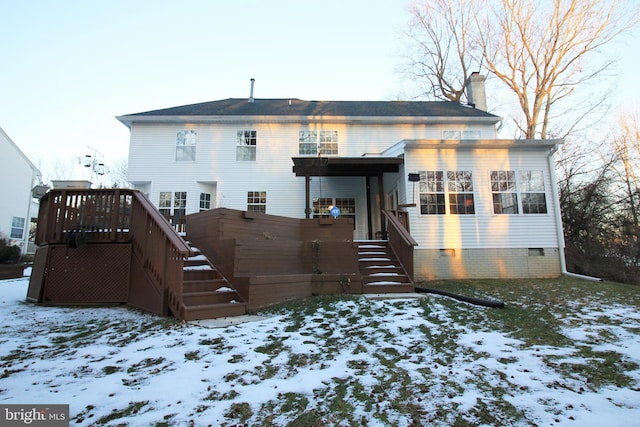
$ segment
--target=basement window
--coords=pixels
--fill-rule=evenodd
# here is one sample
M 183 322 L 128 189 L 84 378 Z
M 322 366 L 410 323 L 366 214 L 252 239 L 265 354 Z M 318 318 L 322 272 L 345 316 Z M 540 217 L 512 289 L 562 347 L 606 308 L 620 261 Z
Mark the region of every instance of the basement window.
M 529 248 L 528 251 L 528 256 L 532 257 L 537 256 L 545 256 L 544 249 L 542 248 Z
M 440 256 L 443 257 L 455 257 L 456 255 L 455 249 L 440 249 Z

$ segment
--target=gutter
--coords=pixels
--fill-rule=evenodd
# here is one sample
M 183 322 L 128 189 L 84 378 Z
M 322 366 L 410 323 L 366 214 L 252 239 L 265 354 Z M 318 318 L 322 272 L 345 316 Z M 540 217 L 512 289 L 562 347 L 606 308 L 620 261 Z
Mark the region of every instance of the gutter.
M 555 214 L 556 230 L 558 242 L 561 268 L 561 273 L 564 275 L 590 281 L 603 281 L 603 279 L 591 276 L 588 276 L 570 272 L 567 271 L 565 253 L 565 244 L 561 213 L 557 183 L 557 179 L 555 171 L 555 165 L 553 160 L 553 156 L 557 151 L 558 147 L 556 145 L 550 149 L 547 158 L 552 181 L 552 192 L 555 205 Z

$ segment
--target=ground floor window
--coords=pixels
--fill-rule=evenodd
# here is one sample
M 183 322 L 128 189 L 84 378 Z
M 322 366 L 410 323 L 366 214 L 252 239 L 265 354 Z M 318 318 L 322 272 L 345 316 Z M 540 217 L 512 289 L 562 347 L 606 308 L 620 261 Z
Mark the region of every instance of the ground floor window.
M 178 222 L 180 218 L 184 217 L 186 214 L 187 196 L 187 192 L 160 192 L 159 197 L 159 202 L 158 207 L 161 214 L 171 222 L 173 220 L 174 224 Z
M 13 216 L 11 225 L 10 238 L 15 239 L 21 239 L 24 237 L 25 219 L 25 218 L 18 217 L 14 217 Z
M 447 209 L 449 214 L 475 214 L 475 205 L 472 171 L 447 171 L 446 174 L 442 171 L 420 171 L 420 204 L 421 214 L 426 215 L 443 215 L 447 213 Z
M 211 208 L 211 194 L 209 193 L 200 193 L 200 197 L 199 210 L 202 211 L 210 210 Z
M 493 210 L 494 214 L 519 214 L 521 205 L 521 212 L 525 214 L 547 214 L 547 208 L 544 181 L 544 176 L 542 171 L 531 171 L 527 170 L 521 171 L 516 175 L 516 171 L 490 171 L 492 198 L 493 196 Z
M 332 217 L 331 210 L 334 206 L 340 209 L 340 218 L 353 218 L 354 222 L 354 229 L 356 222 L 356 217 L 355 198 L 313 198 L 313 214 L 314 218 L 328 218 Z
M 266 213 L 266 206 L 267 200 L 265 191 L 249 191 L 247 197 L 247 211 L 255 212 Z
M 520 171 L 520 179 L 522 202 L 522 211 L 526 214 L 547 214 L 547 209 L 544 181 L 544 176 L 542 171 Z
M 515 171 L 510 170 L 508 171 L 491 171 L 490 176 L 493 206 L 493 212 L 496 214 L 519 214 L 516 181 L 516 176 Z

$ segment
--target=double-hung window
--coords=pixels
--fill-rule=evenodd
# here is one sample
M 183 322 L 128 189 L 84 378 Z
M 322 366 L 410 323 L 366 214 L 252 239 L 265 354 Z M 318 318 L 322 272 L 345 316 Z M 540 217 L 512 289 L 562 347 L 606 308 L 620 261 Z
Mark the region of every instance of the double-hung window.
M 194 130 L 182 130 L 177 133 L 176 144 L 176 161 L 195 161 L 196 157 L 196 148 L 197 132 Z
M 519 175 L 522 201 L 522 210 L 524 214 L 547 214 L 547 208 L 544 181 L 544 176 L 542 171 L 520 171 Z
M 25 218 L 17 217 L 12 217 L 10 236 L 11 239 L 23 239 L 24 235 L 25 223 Z
M 420 194 L 420 210 L 421 214 L 433 215 L 434 214 L 445 214 L 445 197 L 444 176 L 443 171 L 422 171 L 420 174 L 419 190 Z
M 547 208 L 543 171 L 522 170 L 517 173 L 512 171 L 491 171 L 490 174 L 493 209 L 494 214 L 517 214 L 521 212 L 524 214 L 547 214 Z
M 160 192 L 159 199 L 159 203 L 158 207 L 161 214 L 169 220 L 173 219 L 175 225 L 178 222 L 180 218 L 186 215 L 187 192 Z
M 299 155 L 318 155 L 322 156 L 327 155 L 338 155 L 338 130 L 325 130 L 318 132 L 314 130 L 299 130 Z
M 449 208 L 451 214 L 474 214 L 475 210 L 472 175 L 472 171 L 448 171 L 447 175 L 449 198 Z
M 210 210 L 211 208 L 211 194 L 209 193 L 200 193 L 199 210 L 202 211 Z
M 257 130 L 237 130 L 237 136 L 236 159 L 238 161 L 256 161 L 257 135 Z
M 509 170 L 511 171 L 490 171 L 490 177 L 493 206 L 493 212 L 496 214 L 519 214 L 515 171 Z
M 255 212 L 266 213 L 266 191 L 249 191 L 247 197 L 247 211 Z
M 317 155 L 318 151 L 317 138 L 317 132 L 314 130 L 300 130 L 299 133 L 299 155 Z
M 420 171 L 420 213 L 424 215 L 443 215 L 447 213 L 447 209 L 449 214 L 475 214 L 475 208 L 473 183 L 471 171 L 424 171 Z

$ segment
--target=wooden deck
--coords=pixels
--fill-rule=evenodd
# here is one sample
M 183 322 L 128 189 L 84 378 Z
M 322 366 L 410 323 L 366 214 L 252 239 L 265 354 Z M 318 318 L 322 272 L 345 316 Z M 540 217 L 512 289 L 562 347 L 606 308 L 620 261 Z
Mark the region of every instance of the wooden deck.
M 354 242 L 352 219 L 297 219 L 221 208 L 185 216 L 184 233 L 178 233 L 141 193 L 131 190 L 53 190 L 42 199 L 36 241 L 38 245 L 27 297 L 29 301 L 49 305 L 127 304 L 162 315 L 170 315 L 186 320 L 234 316 L 289 300 L 325 294 L 344 293 L 356 294 L 367 293 L 412 292 L 412 247 L 403 230 L 394 230 L 399 223 L 389 220 L 389 240 L 384 242 Z

